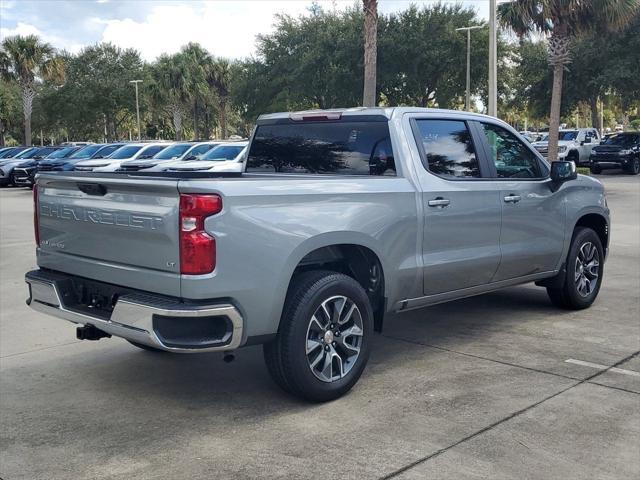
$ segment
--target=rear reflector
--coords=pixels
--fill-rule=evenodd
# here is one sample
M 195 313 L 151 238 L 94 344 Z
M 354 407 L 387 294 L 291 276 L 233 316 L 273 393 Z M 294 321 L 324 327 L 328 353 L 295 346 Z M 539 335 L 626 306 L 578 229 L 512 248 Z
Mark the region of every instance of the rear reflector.
M 38 207 L 38 186 L 34 184 L 33 191 L 33 204 L 34 211 L 33 215 L 34 229 L 34 234 L 36 246 L 40 246 L 39 224 Z
M 222 208 L 222 199 L 217 195 L 181 194 L 180 199 L 180 270 L 183 275 L 199 275 L 209 273 L 215 269 L 216 261 L 216 246 L 215 239 L 205 231 L 204 224 L 206 218 L 220 212 Z

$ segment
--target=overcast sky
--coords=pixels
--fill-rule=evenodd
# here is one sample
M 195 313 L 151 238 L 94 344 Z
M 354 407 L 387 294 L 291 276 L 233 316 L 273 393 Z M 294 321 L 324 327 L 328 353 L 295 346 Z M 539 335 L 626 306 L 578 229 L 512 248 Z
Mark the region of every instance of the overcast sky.
M 17 34 L 36 34 L 57 48 L 75 52 L 86 46 L 102 41 L 111 42 L 122 47 L 133 47 L 140 51 L 144 59 L 152 60 L 162 53 L 173 53 L 189 41 L 198 42 L 215 55 L 233 58 L 247 57 L 255 53 L 255 35 L 272 31 L 275 14 L 286 13 L 294 16 L 307 13 L 312 2 L 308 0 L 257 0 L 216 1 L 194 0 L 188 1 L 160 0 L 0 0 L 0 38 Z M 435 3 L 430 1 L 379 0 L 379 11 L 384 12 L 398 11 L 406 8 L 412 3 L 418 4 Z M 474 8 L 481 18 L 488 18 L 488 0 L 465 0 L 458 3 Z M 326 9 L 344 9 L 354 4 L 353 0 L 341 1 L 317 1 Z

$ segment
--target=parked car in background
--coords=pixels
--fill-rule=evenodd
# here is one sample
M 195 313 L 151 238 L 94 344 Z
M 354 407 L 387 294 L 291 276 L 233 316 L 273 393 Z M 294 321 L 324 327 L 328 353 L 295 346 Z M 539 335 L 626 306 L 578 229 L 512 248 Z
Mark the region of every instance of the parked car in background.
M 41 162 L 50 161 L 54 161 L 67 158 L 82 148 L 79 146 L 66 146 L 68 147 L 63 147 L 51 153 L 42 159 L 32 159 L 18 165 L 13 169 L 11 183 L 16 186 L 32 187 L 34 183 L 34 178 L 39 166 Z
M 38 147 L 32 147 L 20 146 L 18 147 L 11 147 L 0 154 L 0 161 L 4 159 L 14 158 L 20 154 L 26 151 L 33 150 Z
M 384 316 L 534 281 L 546 288 L 551 301 L 561 308 L 578 310 L 591 306 L 601 287 L 610 232 L 609 211 L 603 186 L 596 178 L 577 174 L 574 162 L 560 161 L 549 164 L 513 128 L 496 118 L 460 111 L 396 107 L 268 114 L 259 117 L 242 173 L 194 172 L 157 172 L 151 181 L 142 172 L 123 175 L 68 173 L 38 175 L 34 212 L 38 269 L 27 273 L 28 303 L 33 309 L 77 324 L 77 339 L 95 340 L 115 335 L 145 350 L 181 353 L 225 351 L 262 343 L 267 368 L 277 384 L 290 393 L 314 401 L 332 400 L 347 392 L 362 374 L 374 344 L 373 331 L 382 329 Z
M 572 129 L 560 130 L 559 134 L 558 149 L 558 160 L 563 160 L 572 161 L 577 165 L 588 165 L 592 148 L 600 142 L 600 136 L 598 132 L 595 128 L 580 128 L 578 129 Z M 533 143 L 534 148 L 540 152 L 546 159 L 548 152 L 548 134 L 541 140 Z
M 247 140 L 238 142 L 222 143 L 209 151 L 198 159 L 188 161 L 174 162 L 160 166 L 163 171 L 213 171 L 242 172 L 244 164 L 244 152 L 248 144 Z
M 31 160 L 41 160 L 53 152 L 62 148 L 58 146 L 47 146 L 45 147 L 36 147 L 23 151 L 15 157 L 5 160 L 0 163 L 0 186 L 5 186 L 11 184 L 13 179 L 13 169 L 19 165 Z
M 124 161 L 136 159 L 149 159 L 164 149 L 172 145 L 171 143 L 153 143 L 128 143 L 119 148 L 106 158 L 100 159 L 85 160 L 76 164 L 74 170 L 81 171 L 115 172 Z
M 123 143 L 114 143 L 110 144 L 92 144 L 81 148 L 68 157 L 55 159 L 45 159 L 38 164 L 37 172 L 52 171 L 69 171 L 73 170 L 75 165 L 82 161 L 92 159 L 103 159 L 125 144 Z
M 602 141 L 600 145 L 594 147 L 590 159 L 590 169 L 592 173 L 597 174 L 601 173 L 605 169 L 622 168 L 626 173 L 637 175 L 640 173 L 640 132 L 628 132 L 626 133 L 619 133 L 609 136 Z
M 162 169 L 162 165 L 173 162 L 197 159 L 221 142 L 198 142 L 196 143 L 183 143 L 175 144 L 160 152 L 150 159 L 144 160 L 137 159 L 123 162 L 118 170 L 120 172 L 128 172 L 144 170 L 147 171 L 152 168 L 158 166 Z M 185 150 L 185 145 L 189 146 Z

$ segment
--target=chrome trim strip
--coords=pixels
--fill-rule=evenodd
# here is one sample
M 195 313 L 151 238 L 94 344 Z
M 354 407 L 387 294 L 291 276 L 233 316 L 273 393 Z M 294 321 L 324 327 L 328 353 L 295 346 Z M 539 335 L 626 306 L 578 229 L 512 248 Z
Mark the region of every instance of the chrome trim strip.
M 89 324 L 109 334 L 166 351 L 178 353 L 198 353 L 233 350 L 239 347 L 242 339 L 243 329 L 243 319 L 234 305 L 225 304 L 187 308 L 182 304 L 176 304 L 176 309 L 166 305 L 161 307 L 135 300 L 135 295 L 129 296 L 125 295 L 119 298 L 115 306 L 110 319 L 106 319 L 67 309 L 61 299 L 61 295 L 55 282 L 31 278 L 27 276 L 25 280 L 30 290 L 29 306 L 37 311 L 66 320 L 73 323 L 85 325 Z M 153 314 L 158 315 L 180 317 L 225 316 L 231 321 L 232 329 L 230 342 L 226 345 L 203 348 L 180 348 L 165 346 L 153 330 Z

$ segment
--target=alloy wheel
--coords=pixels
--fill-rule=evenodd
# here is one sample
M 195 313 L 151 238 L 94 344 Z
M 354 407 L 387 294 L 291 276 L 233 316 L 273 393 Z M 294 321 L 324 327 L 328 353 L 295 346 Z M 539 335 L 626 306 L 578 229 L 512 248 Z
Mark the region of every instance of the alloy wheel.
M 590 242 L 585 242 L 580 248 L 576 257 L 574 281 L 579 295 L 583 297 L 588 297 L 596 289 L 599 279 L 599 267 L 600 267 L 598 250 L 594 244 Z
M 314 375 L 323 382 L 334 382 L 346 376 L 355 364 L 360 354 L 363 338 L 363 323 L 361 313 L 354 301 L 347 297 L 338 295 L 324 300 L 311 317 L 307 330 L 305 351 L 308 365 Z

